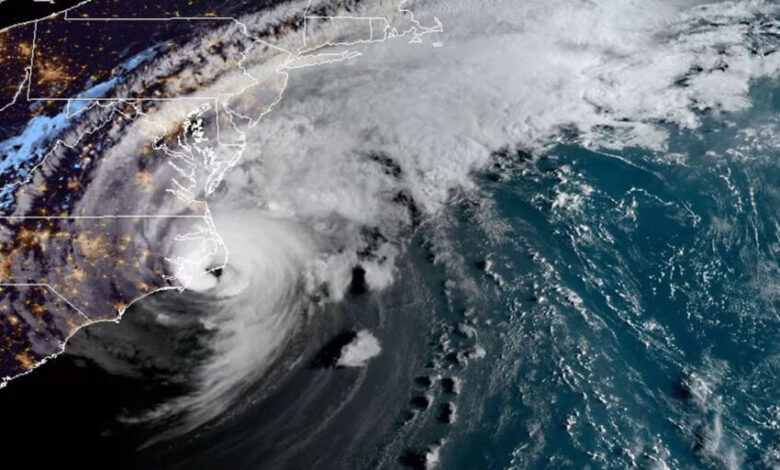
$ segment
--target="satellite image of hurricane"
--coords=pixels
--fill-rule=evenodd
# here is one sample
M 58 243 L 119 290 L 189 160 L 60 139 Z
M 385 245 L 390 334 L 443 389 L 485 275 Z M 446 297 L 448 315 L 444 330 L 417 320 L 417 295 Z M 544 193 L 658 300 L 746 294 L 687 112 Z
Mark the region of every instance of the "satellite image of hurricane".
M 0 0 L 0 467 L 4 470 L 519 470 L 523 469 L 780 470 L 780 0 Z

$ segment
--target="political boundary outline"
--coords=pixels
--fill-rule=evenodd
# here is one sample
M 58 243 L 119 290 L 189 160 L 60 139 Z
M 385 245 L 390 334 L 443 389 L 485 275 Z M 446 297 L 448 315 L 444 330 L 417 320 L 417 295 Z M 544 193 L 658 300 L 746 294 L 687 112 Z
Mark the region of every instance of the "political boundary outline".
M 412 26 L 403 32 L 392 29 L 387 17 L 333 16 L 307 15 L 313 0 L 308 2 L 304 15 L 303 42 L 296 54 L 273 45 L 249 34 L 247 26 L 234 17 L 200 16 L 196 17 L 144 18 L 125 17 L 121 18 L 71 18 L 69 12 L 92 1 L 86 0 L 58 13 L 63 14 L 66 21 L 80 22 L 99 21 L 103 22 L 182 21 L 217 21 L 234 22 L 240 26 L 244 34 L 253 41 L 252 45 L 259 43 L 287 54 L 287 60 L 275 71 L 285 75 L 284 86 L 276 100 L 256 119 L 251 119 L 248 128 L 256 125 L 280 101 L 287 86 L 288 70 L 347 60 L 360 56 L 359 52 L 347 51 L 337 54 L 327 53 L 309 54 L 314 51 L 328 47 L 349 47 L 359 44 L 384 41 L 388 39 L 412 35 L 411 43 L 420 43 L 424 35 L 444 31 L 441 22 L 435 17 L 435 27 L 424 27 L 416 20 L 411 12 L 403 8 L 407 0 L 400 0 L 397 11 L 410 14 Z M 11 102 L 0 108 L 0 113 L 17 102 L 26 83 L 26 101 L 62 101 L 67 103 L 65 109 L 68 117 L 73 117 L 86 109 L 70 114 L 71 103 L 81 101 L 93 104 L 103 102 L 126 103 L 134 107 L 133 101 L 187 101 L 213 103 L 215 112 L 220 113 L 220 99 L 239 95 L 248 89 L 249 85 L 234 93 L 208 97 L 189 97 L 185 96 L 169 98 L 144 97 L 138 98 L 116 97 L 108 98 L 72 97 L 32 97 L 31 92 L 35 62 L 38 23 L 47 19 L 43 18 L 3 28 L 0 32 L 27 24 L 34 24 L 32 49 L 30 55 L 30 64 Z M 139 296 L 117 310 L 115 316 L 102 319 L 91 319 L 66 296 L 47 283 L 17 283 L 0 281 L 0 289 L 7 288 L 37 287 L 47 289 L 76 311 L 85 321 L 74 329 L 59 345 L 59 351 L 46 356 L 27 369 L 17 374 L 0 378 L 0 390 L 12 380 L 27 374 L 64 352 L 67 342 L 82 328 L 95 323 L 109 321 L 118 323 L 130 305 L 153 293 L 168 290 L 185 290 L 187 285 L 161 287 Z M 327 42 L 307 48 L 307 30 L 309 21 L 363 21 L 368 23 L 369 38 L 350 42 Z M 122 219 L 177 219 L 182 218 L 203 219 L 213 228 L 213 218 L 204 200 L 205 209 L 202 215 L 123 214 L 68 216 L 24 216 L 0 215 L 0 220 L 89 220 Z M 239 148 L 236 155 L 222 174 L 237 163 L 246 149 L 246 139 L 240 144 L 223 143 L 221 138 L 219 114 L 216 119 L 217 145 Z M 64 140 L 57 139 L 52 148 L 30 171 L 26 181 L 9 183 L 17 186 L 26 184 L 59 144 L 69 146 Z M 225 252 L 224 264 L 209 269 L 200 275 L 206 275 L 212 271 L 224 268 L 228 261 L 228 251 L 223 241 L 222 246 Z M 243 66 L 247 53 L 243 53 L 237 65 L 241 71 L 257 83 L 257 79 L 249 74 Z M 380 22 L 381 36 L 375 37 L 375 22 Z M 75 146 L 90 130 L 80 134 L 71 145 Z M 230 119 L 233 130 L 245 138 L 245 133 L 236 127 Z M 177 238 L 198 235 L 198 233 L 178 235 Z M 139 112 L 139 118 L 151 118 L 145 113 Z M 102 123 L 92 129 L 92 133 L 101 127 Z M 440 43 L 435 43 L 434 47 L 440 47 Z

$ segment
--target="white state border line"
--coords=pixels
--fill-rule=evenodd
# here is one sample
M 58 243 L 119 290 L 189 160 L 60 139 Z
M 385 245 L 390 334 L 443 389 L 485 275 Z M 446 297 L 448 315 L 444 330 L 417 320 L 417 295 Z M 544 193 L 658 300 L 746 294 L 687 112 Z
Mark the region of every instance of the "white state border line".
M 28 103 L 30 100 L 30 94 L 31 84 L 33 80 L 34 64 L 34 60 L 36 48 L 37 38 L 37 34 L 38 20 L 34 24 L 32 43 L 30 55 L 30 64 L 28 69 L 28 73 L 27 90 L 26 96 Z
M 59 346 L 59 351 L 51 354 L 41 359 L 28 369 L 15 375 L 0 377 L 0 390 L 6 387 L 11 381 L 29 374 L 45 364 L 51 359 L 55 359 L 59 356 L 64 353 L 68 343 L 73 336 L 78 333 L 81 329 L 94 324 L 110 322 L 117 324 L 120 322 L 124 314 L 130 306 L 146 297 L 159 292 L 174 290 L 182 291 L 181 287 L 168 286 L 157 288 L 132 300 L 123 308 L 118 310 L 118 315 L 114 318 L 105 318 L 91 319 L 53 288 L 47 284 L 37 284 L 40 286 L 45 286 L 57 295 L 63 298 L 69 305 L 87 319 L 83 324 L 77 326 L 62 342 Z M 24 286 L 24 284 L 5 284 L 5 286 L 12 287 L 17 287 Z
M 23 90 L 27 89 L 27 82 L 31 76 L 31 72 L 29 67 L 25 67 L 25 75 L 24 77 L 17 87 L 17 90 L 10 102 L 0 108 L 0 113 L 4 112 L 8 108 L 16 104 Z
M 387 30 L 391 28 L 390 23 L 386 17 L 338 16 L 328 16 L 304 15 L 303 39 L 303 43 L 298 49 L 299 57 L 303 57 L 307 55 L 311 52 L 331 46 L 355 46 L 361 44 L 377 43 L 386 41 L 388 38 Z M 322 44 L 310 46 L 308 43 L 307 31 L 309 27 L 309 20 L 350 20 L 354 21 L 367 22 L 368 26 L 369 39 L 359 39 L 354 41 L 344 42 L 327 42 Z M 385 37 L 374 39 L 374 28 L 373 23 L 376 21 L 383 21 L 385 25 Z
M 197 17 L 161 17 L 157 18 L 153 17 L 75 17 L 71 18 L 66 11 L 65 13 L 64 20 L 72 22 L 79 22 L 100 21 L 104 22 L 109 21 L 122 21 L 126 22 L 141 21 L 177 21 L 186 20 L 204 21 L 237 20 L 233 17 L 222 17 L 218 16 L 210 17 L 205 16 Z
M 69 306 L 75 310 L 84 320 L 82 324 L 77 326 L 58 346 L 59 350 L 39 360 L 30 368 L 14 375 L 0 377 L 0 390 L 6 387 L 11 381 L 32 373 L 40 367 L 64 353 L 70 339 L 82 329 L 94 324 L 110 322 L 117 324 L 121 321 L 128 308 L 137 302 L 156 293 L 174 290 L 182 292 L 185 286 L 165 286 L 154 289 L 131 300 L 120 309 L 117 309 L 115 316 L 93 319 L 89 317 L 66 297 L 47 283 L 24 283 L 0 282 L 0 287 L 44 287 L 60 298 Z M 194 215 L 113 215 L 91 216 L 0 216 L 0 220 L 7 219 L 122 219 L 128 218 L 149 219 L 169 218 L 178 219 L 200 218 L 212 221 L 210 211 L 207 210 L 202 216 Z M 225 246 L 225 266 L 229 254 Z M 220 235 L 215 232 L 216 237 Z
M 42 286 L 48 288 L 88 320 L 77 328 L 60 344 L 60 351 L 47 356 L 34 364 L 30 369 L 12 376 L 0 377 L 0 389 L 5 388 L 10 381 L 31 373 L 40 366 L 64 353 L 68 341 L 81 329 L 92 324 L 104 322 L 119 323 L 127 309 L 136 302 L 157 292 L 173 290 L 183 291 L 184 286 L 166 286 L 155 289 L 132 300 L 118 311 L 118 315 L 114 318 L 90 319 L 67 299 L 48 284 L 0 284 L 0 287 Z M 207 220 L 213 229 L 213 219 L 207 205 L 205 215 L 180 215 L 176 216 L 160 215 L 114 215 L 92 216 L 0 216 L 0 220 L 25 219 L 97 219 L 150 218 L 199 218 Z M 245 24 L 233 17 L 173 17 L 166 20 L 215 20 L 224 19 L 234 21 L 242 27 L 247 36 L 272 48 L 288 54 L 288 60 L 276 70 L 286 76 L 284 91 L 287 87 L 286 81 L 290 74 L 284 71 L 296 67 L 289 67 L 295 58 L 302 58 L 300 47 L 297 54 L 274 45 L 249 34 Z M 69 21 L 163 21 L 167 18 L 82 18 L 80 19 L 69 19 Z M 35 42 L 37 38 L 37 23 L 41 19 L 15 25 L 35 23 L 35 31 L 31 55 L 31 61 L 27 77 L 28 81 L 28 101 L 29 99 L 29 84 L 33 78 L 33 66 Z M 180 96 L 179 98 L 155 99 L 151 98 L 129 99 L 115 98 L 102 101 L 166 101 L 188 99 Z M 389 23 L 386 18 L 360 17 L 348 17 L 352 19 L 369 19 L 371 42 L 381 42 L 386 39 L 374 41 L 372 19 L 379 19 Z M 306 19 L 311 4 L 310 0 L 304 11 L 303 41 L 302 48 L 306 43 Z M 251 120 L 253 125 L 260 121 L 282 98 L 281 92 L 279 98 L 255 120 Z M 220 96 L 215 98 L 194 98 L 198 100 L 215 101 L 215 108 L 218 113 Z M 65 18 L 68 18 L 68 12 L 87 3 L 92 0 L 87 0 L 59 13 L 65 13 Z M 398 11 L 409 12 L 404 6 L 408 0 L 400 0 Z M 435 18 L 439 30 L 430 29 L 422 35 L 432 32 L 440 32 L 442 28 L 440 20 Z M 225 252 L 225 266 L 228 261 L 229 251 L 223 241 Z M 66 98 L 56 98 L 57 101 L 73 101 L 82 99 Z M 241 157 L 246 147 L 244 143 L 235 160 Z M 401 33 L 399 36 L 404 36 L 413 29 Z M 218 232 L 214 231 L 214 235 L 221 240 Z M 100 99 L 84 99 L 90 101 L 101 101 Z M 243 66 L 239 62 L 239 66 L 243 71 Z M 2 32 L 11 27 L 0 30 Z M 322 46 L 327 47 L 329 43 Z
M 23 181 L 16 181 L 4 184 L 3 186 L 0 186 L 0 190 L 4 190 L 8 188 L 14 188 L 28 183 L 34 178 L 34 174 L 39 168 L 43 166 L 45 162 L 54 151 L 61 145 L 72 150 L 81 140 L 86 134 L 93 134 L 99 130 L 104 125 L 109 121 L 107 119 L 106 121 L 100 122 L 90 129 L 86 129 L 82 132 L 70 143 L 58 138 L 51 146 L 40 161 L 31 168 Z M 125 113 L 114 109 L 109 116 L 109 119 L 113 118 L 113 113 L 118 113 L 121 115 L 125 116 Z
M 443 32 L 443 26 L 438 17 L 434 16 L 435 27 L 423 27 L 415 17 L 414 13 L 404 6 L 410 0 L 400 0 L 396 10 L 402 14 L 409 14 L 411 25 L 407 30 L 399 31 L 394 29 L 387 17 L 343 15 L 309 15 L 313 0 L 309 0 L 303 13 L 302 44 L 298 49 L 298 58 L 309 56 L 317 57 L 324 54 L 309 54 L 312 52 L 322 48 L 337 46 L 352 46 L 360 44 L 376 43 L 399 37 L 404 37 L 410 33 L 414 34 L 411 43 L 420 43 L 424 35 Z M 311 47 L 307 47 L 308 42 L 307 33 L 309 18 L 313 19 L 348 20 L 355 20 L 368 21 L 369 40 L 359 40 L 343 43 L 325 43 Z M 385 37 L 374 39 L 374 28 L 373 24 L 374 20 L 385 21 Z M 342 60 L 357 57 L 360 53 L 346 55 Z M 442 43 L 438 42 L 433 44 L 436 47 L 442 47 Z
M 29 100 L 34 101 L 86 101 L 90 102 L 101 101 L 109 102 L 118 101 L 128 102 L 153 101 L 213 101 L 219 99 L 219 97 L 204 96 L 202 97 L 188 97 L 166 98 L 142 97 L 130 97 L 108 98 L 94 98 L 84 97 L 64 98 L 42 97 L 28 97 Z
M 93 321 L 81 310 L 72 303 L 69 299 L 59 292 L 49 284 L 45 283 L 12 283 L 0 282 L 0 288 L 9 287 L 44 287 L 51 291 L 72 308 L 79 314 L 88 322 Z
M 21 219 L 31 219 L 36 220 L 45 219 L 131 219 L 136 218 L 140 219 L 169 218 L 173 219 L 206 218 L 210 216 L 208 214 L 198 215 L 145 215 L 122 214 L 118 215 L 100 215 L 78 216 L 22 216 L 0 215 L 0 220 Z
M 93 0 L 85 0 L 66 9 L 62 10 L 58 12 L 54 12 L 41 18 L 38 18 L 18 23 L 1 28 L 0 29 L 0 34 L 11 29 L 39 22 L 39 21 L 56 16 L 63 13 L 67 14 L 69 11 L 80 7 L 85 5 Z
M 34 64 L 35 54 L 37 39 L 37 27 L 40 20 L 36 20 L 35 25 L 31 55 L 29 77 L 27 85 L 27 101 L 87 101 L 91 102 L 100 101 L 110 102 L 121 101 L 175 101 L 186 100 L 190 101 L 207 100 L 212 100 L 216 101 L 220 97 L 211 97 L 207 96 L 197 97 L 158 98 L 150 97 L 123 97 L 103 98 L 73 97 L 69 98 L 51 97 L 31 97 L 31 89 L 35 71 Z M 140 18 L 124 17 L 112 18 L 108 17 L 82 18 L 71 18 L 67 9 L 64 16 L 64 20 L 70 22 L 87 22 L 91 21 L 106 22 L 118 21 L 125 22 L 149 22 L 186 21 L 203 21 L 234 22 L 242 26 L 245 26 L 235 18 L 231 17 L 180 17 L 158 18 Z

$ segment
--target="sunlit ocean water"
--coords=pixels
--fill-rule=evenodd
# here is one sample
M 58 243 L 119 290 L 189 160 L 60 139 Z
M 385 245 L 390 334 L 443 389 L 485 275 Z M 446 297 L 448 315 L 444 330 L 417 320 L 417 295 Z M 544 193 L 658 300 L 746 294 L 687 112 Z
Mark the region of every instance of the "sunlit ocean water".
M 468 366 L 461 407 L 474 407 L 454 432 L 453 446 L 442 454 L 449 468 L 776 468 L 780 465 L 778 347 L 778 249 L 778 109 L 777 82 L 758 83 L 752 95 L 755 106 L 744 114 L 712 117 L 697 131 L 674 131 L 667 152 L 638 149 L 591 151 L 576 145 L 560 145 L 541 157 L 510 155 L 485 176 L 479 210 L 464 204 L 450 233 L 465 260 L 489 259 L 489 268 L 472 278 L 480 286 L 475 316 L 487 359 Z
M 744 113 L 707 117 L 703 126 L 691 132 L 672 129 L 667 151 L 587 149 L 572 139 L 539 154 L 497 150 L 492 165 L 476 174 L 477 190 L 453 194 L 449 210 L 412 228 L 393 286 L 381 292 L 352 296 L 309 319 L 292 346 L 296 353 L 272 375 L 276 386 L 244 397 L 220 423 L 179 441 L 137 450 L 147 431 L 118 425 L 115 417 L 157 401 L 161 389 L 148 378 L 112 378 L 88 362 L 67 355 L 14 384 L 2 406 L 10 426 L 31 431 L 36 419 L 65 423 L 69 432 L 56 436 L 59 453 L 78 444 L 100 449 L 81 457 L 85 469 L 121 455 L 117 468 L 247 469 L 272 468 L 423 468 L 427 465 L 450 470 L 530 468 L 780 468 L 780 265 L 780 170 L 780 97 L 776 81 L 757 83 L 751 95 L 754 106 Z M 373 331 L 384 351 L 364 369 L 329 369 L 316 366 L 316 356 L 335 335 L 364 328 Z M 134 329 L 144 316 L 142 305 L 129 312 L 122 324 L 99 327 Z M 10 442 L 24 442 L 29 432 L 16 434 Z
M 239 426 L 248 430 L 236 452 L 227 452 L 221 462 L 254 469 L 261 462 L 273 468 L 358 468 L 438 467 L 448 469 L 569 468 L 777 468 L 780 464 L 780 376 L 778 297 L 780 177 L 778 170 L 778 83 L 759 82 L 751 95 L 756 106 L 741 114 L 709 117 L 695 132 L 670 129 L 672 136 L 666 151 L 587 149 L 575 143 L 563 143 L 537 155 L 498 150 L 491 166 L 477 174 L 478 190 L 454 195 L 448 212 L 417 227 L 399 267 L 397 284 L 382 293 L 347 300 L 324 324 L 313 325 L 324 343 L 331 332 L 369 327 L 383 343 L 384 353 L 363 372 L 337 371 L 333 375 L 302 366 L 275 395 L 277 401 L 258 405 Z M 273 442 L 273 435 L 307 435 L 294 455 L 268 443 L 249 460 L 240 459 L 259 442 Z M 295 409 L 304 416 L 297 428 L 287 421 Z M 260 417 L 279 412 L 286 424 Z M 300 431 L 315 422 L 321 426 L 316 432 Z

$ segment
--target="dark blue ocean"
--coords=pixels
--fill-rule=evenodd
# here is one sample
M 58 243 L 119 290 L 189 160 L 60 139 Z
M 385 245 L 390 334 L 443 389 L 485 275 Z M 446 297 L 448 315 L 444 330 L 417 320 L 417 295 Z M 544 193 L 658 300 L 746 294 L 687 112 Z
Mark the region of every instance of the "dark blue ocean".
M 419 2 L 339 2 L 350 15 L 368 3 L 398 19 L 386 41 L 377 41 L 381 17 L 371 17 L 344 60 L 308 65 L 307 38 L 321 38 L 335 50 L 346 44 L 320 19 L 359 19 L 309 8 L 312 2 L 251 1 L 209 3 L 209 21 L 258 12 L 225 30 L 185 28 L 152 34 L 153 21 L 122 42 L 109 68 L 122 73 L 102 84 L 89 83 L 84 96 L 101 96 L 114 86 L 145 90 L 152 77 L 182 93 L 232 98 L 220 87 L 245 74 L 257 83 L 280 83 L 280 101 L 236 89 L 237 110 L 274 110 L 245 134 L 236 127 L 241 154 L 213 162 L 234 165 L 208 202 L 218 234 L 237 242 L 233 264 L 205 263 L 214 288 L 159 292 L 132 304 L 119 322 L 89 325 L 69 339 L 65 352 L 0 390 L 0 470 L 70 468 L 85 470 L 586 470 L 780 470 L 780 81 L 761 78 L 779 75 L 775 60 L 780 27 L 774 1 L 687 2 L 451 0 Z M 102 214 L 108 201 L 136 193 L 135 164 L 148 142 L 132 120 L 158 111 L 162 129 L 184 127 L 171 108 L 146 105 L 133 119 L 108 131 L 95 168 L 82 177 L 88 197 L 73 202 L 73 214 Z M 69 112 L 97 121 L 108 107 L 72 103 L 48 116 L 19 101 L 20 122 L 3 122 L 5 165 L 19 181 L 38 166 L 52 142 L 77 130 Z M 346 347 L 366 332 L 382 347 L 356 366 L 339 366 Z M 167 243 L 183 235 L 150 224 L 148 235 L 161 259 L 172 256 Z M 124 214 L 156 214 L 166 206 L 150 195 Z M 664 148 L 603 148 L 586 142 L 664 142 Z M 27 204 L 11 183 L 0 189 L 8 207 Z M 65 178 L 54 165 L 39 177 L 64 191 Z M 275 71 L 279 44 L 298 57 Z M 423 41 L 417 30 L 430 23 L 445 29 Z M 219 112 L 206 119 L 205 130 L 220 130 Z M 96 8 L 122 8 L 118 2 L 92 2 Z M 207 418 L 181 427 L 194 411 Z M 33 80 L 25 60 L 20 79 Z M 414 23 L 404 5 L 420 13 Z
M 777 308 L 780 298 L 779 239 L 780 175 L 778 168 L 778 83 L 757 83 L 751 96 L 756 105 L 745 113 L 711 117 L 695 132 L 671 128 L 668 149 L 588 150 L 570 138 L 536 156 L 517 150 L 496 151 L 492 165 L 477 174 L 478 190 L 454 194 L 451 211 L 416 227 L 392 288 L 372 296 L 348 299 L 314 328 L 322 342 L 338 331 L 372 328 L 385 349 L 365 371 L 326 371 L 304 366 L 266 401 L 247 412 L 203 445 L 177 468 L 437 468 L 452 470 L 493 469 L 695 469 L 780 468 L 780 319 Z M 276 436 L 294 436 L 295 445 Z M 214 457 L 214 447 L 228 448 Z
M 50 442 L 55 460 L 79 462 L 82 468 L 101 468 L 110 457 L 118 463 L 108 468 L 257 469 L 440 468 L 450 470 L 497 469 L 780 469 L 780 218 L 780 124 L 779 84 L 768 80 L 753 87 L 754 106 L 744 113 L 708 117 L 696 131 L 670 130 L 668 149 L 585 149 L 571 135 L 542 154 L 497 150 L 490 166 L 476 174 L 477 190 L 453 194 L 451 208 L 435 219 L 422 221 L 412 230 L 393 285 L 384 291 L 353 296 L 310 318 L 291 347 L 296 358 L 269 375 L 275 386 L 244 398 L 221 421 L 180 441 L 141 447 L 155 430 L 129 426 L 119 420 L 179 392 L 174 384 L 161 384 L 153 374 L 132 378 L 113 376 L 73 351 L 5 389 L 1 412 L 8 427 L 19 430 L 8 437 L 9 448 L 26 445 L 42 423 L 62 423 L 69 430 Z M 322 368 L 317 359 L 338 334 L 368 327 L 382 344 L 383 353 L 363 369 Z M 155 310 L 154 300 L 134 306 L 119 325 L 96 325 L 78 335 L 122 337 L 131 343 L 172 333 L 154 330 L 144 319 Z M 92 451 L 63 458 L 76 445 L 88 446 Z M 47 462 L 46 452 L 30 458 Z
M 776 136 L 780 99 L 775 81 L 758 84 L 753 91 L 754 108 L 742 114 L 716 117 L 694 132 L 674 131 L 667 151 L 653 152 L 641 149 L 593 151 L 563 143 L 540 157 L 506 154 L 482 180 L 485 197 L 474 204 L 464 201 L 451 229 L 460 255 L 467 261 L 489 260 L 482 274 L 476 266 L 464 275 L 478 285 L 476 301 L 464 302 L 463 309 L 475 311 L 468 321 L 476 326 L 486 357 L 467 366 L 460 413 L 481 419 L 460 421 L 451 435 L 452 445 L 442 447 L 443 468 L 780 468 L 779 297 L 780 177 Z

